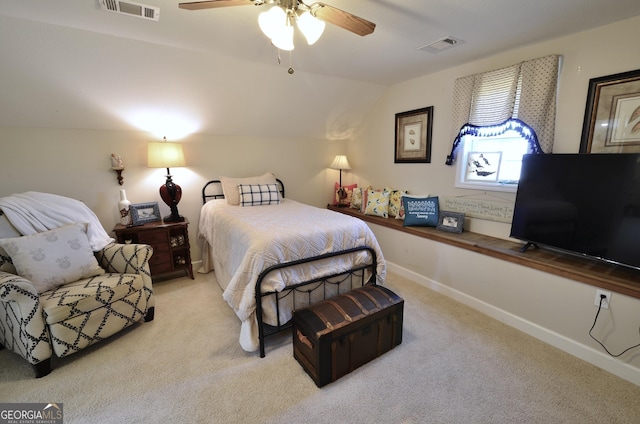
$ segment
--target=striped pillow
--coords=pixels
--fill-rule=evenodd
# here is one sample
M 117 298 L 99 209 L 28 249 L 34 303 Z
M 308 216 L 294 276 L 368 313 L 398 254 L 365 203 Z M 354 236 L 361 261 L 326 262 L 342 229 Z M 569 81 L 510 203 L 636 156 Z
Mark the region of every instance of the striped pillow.
M 278 204 L 280 203 L 280 197 L 277 184 L 250 184 L 246 185 L 242 184 L 238 186 L 240 201 L 240 206 L 254 206 Z

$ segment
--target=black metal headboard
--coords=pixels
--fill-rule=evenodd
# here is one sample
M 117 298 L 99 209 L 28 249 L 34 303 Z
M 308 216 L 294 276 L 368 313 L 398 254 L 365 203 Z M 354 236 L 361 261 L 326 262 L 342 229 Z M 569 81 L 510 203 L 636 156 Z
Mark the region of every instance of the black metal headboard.
M 223 199 L 224 197 L 220 180 L 210 180 L 203 186 L 202 191 L 202 196 L 203 204 L 209 200 L 216 199 Z M 285 196 L 285 190 L 283 182 L 280 179 L 276 178 L 277 183 L 282 197 L 283 199 Z

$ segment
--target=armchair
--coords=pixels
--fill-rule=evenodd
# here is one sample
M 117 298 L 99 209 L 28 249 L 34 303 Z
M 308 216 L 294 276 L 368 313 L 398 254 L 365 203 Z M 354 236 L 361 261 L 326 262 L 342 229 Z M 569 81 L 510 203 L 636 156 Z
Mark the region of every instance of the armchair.
M 71 282 L 43 291 L 28 279 L 14 274 L 10 258 L 0 248 L 0 349 L 4 347 L 18 354 L 33 365 L 37 378 L 50 374 L 52 353 L 59 357 L 67 356 L 108 337 L 141 320 L 153 321 L 155 302 L 148 262 L 153 252 L 149 245 L 111 243 L 94 254 L 101 269 L 97 275 Z

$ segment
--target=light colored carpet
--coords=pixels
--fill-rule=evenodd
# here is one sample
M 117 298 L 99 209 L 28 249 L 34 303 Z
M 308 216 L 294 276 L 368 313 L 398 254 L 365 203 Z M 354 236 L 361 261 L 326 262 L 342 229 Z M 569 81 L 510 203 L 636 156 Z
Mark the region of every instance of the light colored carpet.
M 289 334 L 270 340 L 264 360 L 256 353 L 245 353 L 238 345 L 239 322 L 222 298 L 213 273 L 192 279 L 182 278 L 155 283 L 157 301 L 155 321 L 142 323 L 80 353 L 53 361 L 53 373 L 41 379 L 35 379 L 31 367 L 13 353 L 0 350 L 0 402 L 63 402 L 66 423 L 401 423 L 636 423 L 640 421 L 640 388 L 424 287 L 391 273 L 386 285 L 405 299 L 404 341 L 399 347 L 319 390 L 293 357 Z

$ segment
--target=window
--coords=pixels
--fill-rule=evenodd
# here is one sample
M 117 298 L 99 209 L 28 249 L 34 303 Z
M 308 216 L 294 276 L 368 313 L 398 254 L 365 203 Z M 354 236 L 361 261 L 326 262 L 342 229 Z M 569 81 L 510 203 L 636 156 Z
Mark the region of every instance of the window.
M 497 191 L 515 192 L 519 181 L 522 157 L 524 154 L 533 152 L 527 139 L 522 136 L 519 131 L 512 129 L 507 129 L 501 133 L 495 126 L 490 128 L 478 128 L 477 134 L 467 134 L 462 137 L 458 155 L 455 186 L 461 188 L 467 188 Z M 531 130 L 523 124 L 522 130 Z
M 459 78 L 455 81 L 452 117 L 452 134 L 453 142 L 451 154 L 447 156 L 446 165 L 457 163 L 455 187 L 459 187 L 498 191 L 517 191 L 522 157 L 526 153 L 548 153 L 552 152 L 555 123 L 555 108 L 557 81 L 561 58 L 555 54 L 495 70 Z

